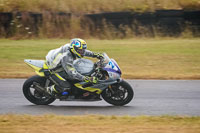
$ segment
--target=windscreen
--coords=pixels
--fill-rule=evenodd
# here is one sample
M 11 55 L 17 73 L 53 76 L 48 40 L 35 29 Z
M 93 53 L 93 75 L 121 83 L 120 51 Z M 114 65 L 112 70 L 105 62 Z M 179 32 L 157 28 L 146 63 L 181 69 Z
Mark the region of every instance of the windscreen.
M 103 53 L 104 58 L 102 62 L 102 66 L 105 67 L 110 61 L 111 60 L 106 53 Z

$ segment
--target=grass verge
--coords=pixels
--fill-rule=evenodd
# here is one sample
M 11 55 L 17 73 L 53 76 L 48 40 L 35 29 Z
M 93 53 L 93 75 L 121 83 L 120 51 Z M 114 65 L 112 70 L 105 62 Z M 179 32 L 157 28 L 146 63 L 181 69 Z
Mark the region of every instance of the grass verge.
M 115 58 L 122 70 L 123 78 L 136 79 L 200 79 L 200 39 L 198 38 L 185 39 L 181 38 L 176 39 L 174 38 L 159 38 L 155 39 L 147 38 L 142 38 L 138 39 L 111 40 L 102 40 L 92 39 L 86 40 L 88 44 L 88 49 L 97 52 L 106 52 L 110 57 Z M 25 78 L 35 74 L 32 69 L 27 66 L 23 61 L 25 59 L 44 59 L 49 50 L 59 47 L 66 43 L 70 40 L 58 39 L 53 39 L 31 40 L 16 40 L 0 39 L 0 78 Z
M 62 133 L 66 132 L 75 133 L 92 133 L 96 132 L 101 133 L 146 133 L 186 133 L 200 133 L 200 117 L 192 117 L 170 116 L 140 116 L 136 117 L 128 116 L 109 116 L 95 115 L 73 116 L 69 116 L 47 115 L 36 116 L 26 115 L 0 115 L 0 133 L 20 133 L 24 132 L 33 133 L 39 132 L 37 133 L 55 133 L 57 132 Z

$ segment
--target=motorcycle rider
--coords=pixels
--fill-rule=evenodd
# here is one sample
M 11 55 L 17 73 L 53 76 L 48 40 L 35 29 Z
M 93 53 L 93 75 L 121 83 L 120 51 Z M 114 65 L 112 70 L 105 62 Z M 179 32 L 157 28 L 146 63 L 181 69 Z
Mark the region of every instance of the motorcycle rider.
M 95 77 L 90 77 L 82 75 L 78 72 L 76 70 L 73 66 L 73 61 L 77 59 L 77 58 L 81 58 L 85 56 L 90 57 L 97 58 L 99 59 L 103 57 L 104 56 L 100 53 L 95 53 L 91 51 L 87 50 L 87 44 L 83 39 L 77 38 L 75 38 L 71 40 L 70 43 L 64 45 L 59 48 L 55 49 L 49 51 L 46 57 L 46 64 L 48 68 L 46 72 L 45 70 L 45 75 L 51 75 L 50 77 L 52 81 L 56 84 L 49 87 L 47 87 L 47 91 L 50 95 L 54 95 L 56 94 L 66 92 L 64 91 L 70 88 L 70 85 L 67 79 L 75 79 L 81 81 L 90 82 L 95 84 L 99 80 Z M 52 70 L 52 71 L 51 71 L 48 70 Z M 53 71 L 53 75 L 52 72 Z

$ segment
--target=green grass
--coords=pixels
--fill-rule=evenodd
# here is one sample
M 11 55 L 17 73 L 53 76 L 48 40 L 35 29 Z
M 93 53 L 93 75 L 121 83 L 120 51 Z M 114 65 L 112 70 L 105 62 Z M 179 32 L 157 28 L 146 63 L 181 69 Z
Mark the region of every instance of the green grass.
M 135 117 L 129 116 L 111 116 L 95 115 L 73 116 L 49 115 L 31 116 L 33 115 L 0 115 L 0 133 L 20 133 L 24 132 L 33 133 L 57 133 L 55 132 L 64 133 L 68 132 L 73 133 L 92 133 L 96 132 L 101 133 L 156 133 L 200 133 L 200 117 L 192 117 L 170 116 L 139 116 Z
M 60 11 L 78 13 L 91 13 L 115 11 L 133 11 L 131 10 L 138 11 L 153 11 L 157 9 L 190 9 L 194 10 L 200 8 L 200 4 L 199 0 L 89 0 L 38 0 L 1 0 L 0 3 L 0 12 L 15 11 L 29 11 L 36 12 L 51 11 L 55 12 Z
M 185 39 L 179 38 L 178 39 L 172 38 L 158 38 L 156 39 L 142 38 L 140 39 L 135 39 L 113 40 L 104 40 L 90 39 L 85 41 L 88 43 L 88 49 L 97 52 L 106 52 L 110 57 L 115 58 L 122 70 L 123 76 L 124 78 L 147 79 L 200 79 L 200 38 Z M 22 78 L 27 77 L 34 74 L 33 70 L 26 65 L 23 61 L 25 59 L 44 59 L 49 50 L 59 47 L 64 44 L 69 42 L 69 40 L 59 39 L 25 40 L 16 40 L 0 39 L 0 78 Z

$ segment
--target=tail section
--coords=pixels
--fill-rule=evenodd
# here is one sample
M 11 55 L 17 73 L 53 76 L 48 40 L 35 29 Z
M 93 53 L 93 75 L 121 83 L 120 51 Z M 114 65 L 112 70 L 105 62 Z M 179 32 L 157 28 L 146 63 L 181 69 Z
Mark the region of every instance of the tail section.
M 45 65 L 45 61 L 43 60 L 35 60 L 25 59 L 24 62 L 29 66 L 35 70 L 36 74 L 42 77 L 44 77 L 44 72 L 40 72 L 40 71 L 43 67 Z

